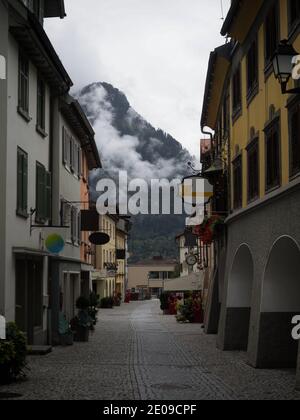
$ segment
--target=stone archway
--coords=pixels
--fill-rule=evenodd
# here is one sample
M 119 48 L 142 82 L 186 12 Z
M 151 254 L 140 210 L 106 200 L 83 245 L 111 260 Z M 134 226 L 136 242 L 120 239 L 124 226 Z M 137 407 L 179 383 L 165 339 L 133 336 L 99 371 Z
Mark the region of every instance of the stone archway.
M 224 350 L 232 350 L 247 351 L 248 347 L 252 296 L 254 269 L 254 264 L 252 254 L 248 246 L 245 244 L 240 246 L 235 256 L 231 270 L 229 274 L 227 295 L 225 328 L 224 343 Z
M 298 342 L 293 339 L 291 334 L 292 330 L 292 318 L 296 315 L 300 315 L 300 250 L 298 244 L 292 238 L 285 236 L 276 241 L 271 250 L 264 274 L 261 307 L 257 360 L 257 366 L 263 368 L 277 368 L 296 367 L 297 362 Z

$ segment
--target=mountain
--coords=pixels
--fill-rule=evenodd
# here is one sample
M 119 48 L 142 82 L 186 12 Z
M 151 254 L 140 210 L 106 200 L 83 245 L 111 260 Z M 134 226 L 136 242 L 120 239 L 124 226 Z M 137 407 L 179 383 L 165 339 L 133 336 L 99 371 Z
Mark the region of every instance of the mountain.
M 93 189 L 100 178 L 106 175 L 116 180 L 119 170 L 127 170 L 129 180 L 141 177 L 149 183 L 151 179 L 159 179 L 166 178 L 170 180 L 186 175 L 188 168 L 187 163 L 193 159 L 177 140 L 167 133 L 154 127 L 132 108 L 125 94 L 110 84 L 102 82 L 92 84 L 82 89 L 76 96 L 86 113 L 96 133 L 96 139 L 104 169 L 93 175 L 92 180 Z M 173 258 L 178 256 L 178 250 L 175 243 L 175 237 L 184 227 L 184 217 L 176 215 L 140 215 L 133 217 L 133 226 L 129 243 L 133 262 L 156 255 Z

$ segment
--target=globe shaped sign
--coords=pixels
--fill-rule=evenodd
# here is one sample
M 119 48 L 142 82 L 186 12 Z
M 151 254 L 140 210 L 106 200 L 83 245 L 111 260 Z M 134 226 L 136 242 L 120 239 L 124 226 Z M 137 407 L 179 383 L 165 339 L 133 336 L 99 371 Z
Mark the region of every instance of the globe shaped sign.
M 62 252 L 65 246 L 65 242 L 61 235 L 56 234 L 52 234 L 48 236 L 45 242 L 46 249 L 51 253 L 54 254 L 58 254 Z

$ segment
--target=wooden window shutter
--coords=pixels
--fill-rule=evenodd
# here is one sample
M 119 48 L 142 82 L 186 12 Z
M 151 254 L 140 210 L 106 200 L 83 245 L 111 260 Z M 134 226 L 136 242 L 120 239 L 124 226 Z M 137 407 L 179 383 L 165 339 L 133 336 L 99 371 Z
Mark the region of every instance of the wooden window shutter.
M 46 213 L 46 173 L 45 169 L 41 164 L 37 163 L 36 170 L 36 217 L 38 221 L 38 222 L 43 223 L 45 222 L 47 217 Z
M 81 245 L 81 213 L 82 212 L 78 211 L 77 218 L 77 232 L 78 240 L 78 244 Z
M 67 135 L 65 127 L 63 127 L 62 132 L 62 136 L 63 152 L 63 163 L 65 166 L 68 162 L 67 145 Z
M 27 154 L 20 149 L 18 149 L 17 156 L 17 213 L 23 216 L 27 216 L 28 198 L 28 158 Z
M 52 182 L 51 173 L 47 172 L 46 175 L 46 217 L 49 221 L 51 219 L 52 211 Z

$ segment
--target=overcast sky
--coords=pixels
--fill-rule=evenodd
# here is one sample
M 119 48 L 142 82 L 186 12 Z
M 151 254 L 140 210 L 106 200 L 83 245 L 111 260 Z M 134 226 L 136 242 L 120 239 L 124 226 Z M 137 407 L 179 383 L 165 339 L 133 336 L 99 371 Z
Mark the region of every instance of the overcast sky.
M 89 0 L 84 2 L 80 0 L 65 0 L 67 16 L 64 20 L 55 19 L 46 21 L 46 30 L 71 77 L 77 90 L 90 83 L 101 81 L 109 82 L 126 94 L 132 106 L 153 125 L 167 131 L 183 144 L 190 152 L 199 156 L 199 140 L 201 136 L 199 125 L 209 52 L 225 41 L 219 34 L 222 23 L 221 0 Z M 230 0 L 223 0 L 225 14 L 230 4 Z

